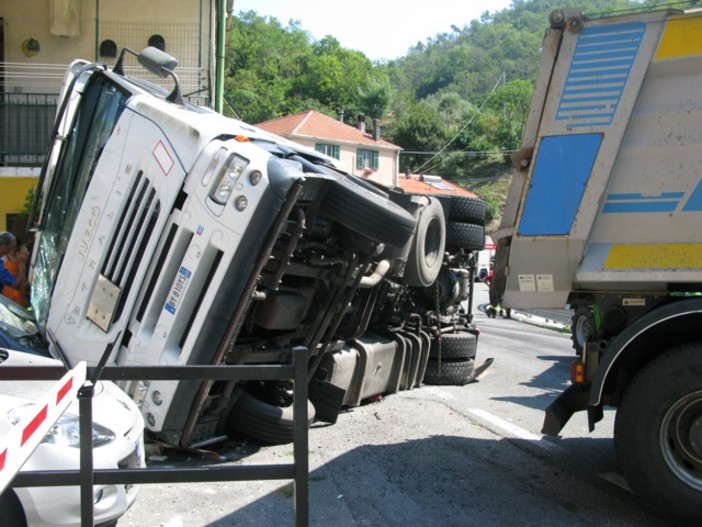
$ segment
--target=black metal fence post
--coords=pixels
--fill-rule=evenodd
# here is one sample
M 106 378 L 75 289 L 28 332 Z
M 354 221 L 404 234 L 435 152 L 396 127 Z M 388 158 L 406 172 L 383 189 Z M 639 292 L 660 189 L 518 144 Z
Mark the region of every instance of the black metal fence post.
M 104 369 L 88 368 L 88 381 L 78 390 L 80 435 L 80 469 L 21 472 L 16 474 L 11 485 L 15 487 L 46 486 L 81 486 L 81 527 L 92 527 L 94 522 L 93 485 L 247 481 L 292 479 L 294 491 L 294 511 L 295 527 L 307 527 L 309 523 L 309 467 L 308 452 L 309 438 L 307 405 L 308 399 L 307 350 L 301 347 L 257 353 L 259 364 L 207 366 L 111 366 Z M 94 387 L 98 374 L 104 380 L 158 379 L 163 380 L 293 380 L 293 427 L 294 457 L 293 464 L 243 465 L 220 467 L 181 467 L 165 468 L 95 469 L 92 448 L 92 402 Z M 57 366 L 10 366 L 2 368 L 2 380 L 58 380 L 65 374 L 65 368 Z M 271 364 L 278 359 L 281 363 Z

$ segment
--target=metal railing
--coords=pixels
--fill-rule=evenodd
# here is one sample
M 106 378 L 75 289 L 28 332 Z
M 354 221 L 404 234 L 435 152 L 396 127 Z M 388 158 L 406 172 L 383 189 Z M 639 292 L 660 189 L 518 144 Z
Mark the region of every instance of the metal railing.
M 0 93 L 0 166 L 40 166 L 43 162 L 55 116 L 58 95 L 45 93 Z
M 308 396 L 306 348 L 294 348 L 256 353 L 257 364 L 214 366 L 175 366 L 167 367 L 117 366 L 89 368 L 87 376 L 90 380 L 78 392 L 80 415 L 80 470 L 42 471 L 19 472 L 14 478 L 11 487 L 81 485 L 81 527 L 92 527 L 94 519 L 92 485 L 212 482 L 293 479 L 295 527 L 303 527 L 309 524 L 309 480 L 307 400 Z M 157 468 L 94 469 L 92 454 L 92 399 L 94 383 L 98 378 L 105 380 L 241 380 L 293 380 L 293 463 L 269 465 L 224 466 Z M 3 380 L 58 380 L 67 370 L 58 366 L 8 366 L 3 368 Z

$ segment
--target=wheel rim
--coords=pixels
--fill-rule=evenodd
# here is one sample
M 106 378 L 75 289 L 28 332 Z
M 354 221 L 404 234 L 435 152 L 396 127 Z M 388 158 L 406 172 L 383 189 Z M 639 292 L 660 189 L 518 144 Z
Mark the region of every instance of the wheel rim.
M 428 225 L 425 247 L 425 259 L 428 265 L 433 268 L 436 266 L 437 262 L 441 261 L 443 254 L 442 255 L 443 230 L 441 222 L 435 219 Z
M 576 342 L 580 347 L 584 349 L 587 341 L 591 334 L 591 328 L 592 328 L 590 319 L 585 315 L 581 315 L 577 320 L 575 326 L 574 334 Z
M 667 411 L 661 425 L 659 441 L 665 462 L 676 477 L 689 486 L 698 491 L 702 491 L 702 391 L 697 391 L 683 397 L 674 403 Z

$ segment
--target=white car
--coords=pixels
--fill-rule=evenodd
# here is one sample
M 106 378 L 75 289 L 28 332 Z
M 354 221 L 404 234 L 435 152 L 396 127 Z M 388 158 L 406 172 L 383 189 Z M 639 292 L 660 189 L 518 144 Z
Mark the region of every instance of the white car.
M 134 402 L 112 382 L 100 381 L 96 384 L 93 400 L 93 456 L 95 469 L 139 468 L 145 466 L 144 453 L 144 421 Z M 0 496 L 1 526 L 24 527 L 81 526 L 80 486 L 56 486 L 52 487 L 37 487 L 9 488 Z M 21 471 L 79 469 L 79 447 L 78 402 L 77 398 L 70 405 L 22 467 Z M 34 403 L 42 399 L 55 381 L 4 381 L 0 382 L 0 437 L 25 415 L 35 410 Z M 115 525 L 137 497 L 138 486 L 120 484 L 116 485 L 93 485 L 94 524 L 101 527 Z M 0 348 L 0 373 L 6 365 L 62 365 L 57 360 L 29 353 Z

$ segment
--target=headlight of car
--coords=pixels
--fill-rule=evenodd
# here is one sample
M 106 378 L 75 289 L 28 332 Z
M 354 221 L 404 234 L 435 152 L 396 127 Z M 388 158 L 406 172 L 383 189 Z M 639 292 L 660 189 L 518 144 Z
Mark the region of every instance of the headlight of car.
M 47 433 L 42 442 L 52 444 L 74 448 L 80 448 L 80 433 L 79 420 L 78 416 L 68 414 L 64 414 L 58 419 Z M 113 441 L 116 436 L 112 431 L 101 425 L 93 423 L 92 428 L 92 433 L 93 449 L 107 444 Z M 34 405 L 25 405 L 8 411 L 8 416 L 13 425 L 20 421 L 25 415 L 34 410 Z

